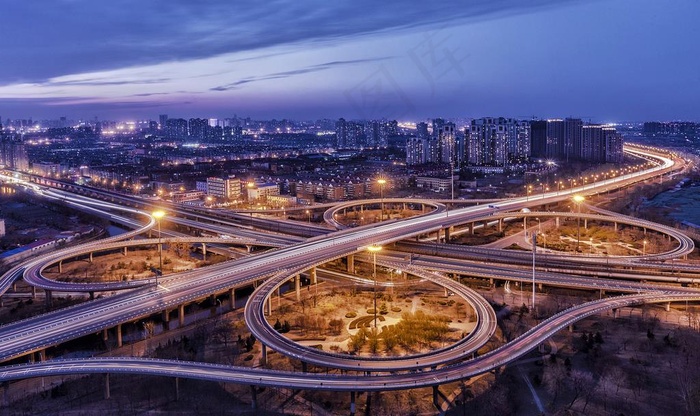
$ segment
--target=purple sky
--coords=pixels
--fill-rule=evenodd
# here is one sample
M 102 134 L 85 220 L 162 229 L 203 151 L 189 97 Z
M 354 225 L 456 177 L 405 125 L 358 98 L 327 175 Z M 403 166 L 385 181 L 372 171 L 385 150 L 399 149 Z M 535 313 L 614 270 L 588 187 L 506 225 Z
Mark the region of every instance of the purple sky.
M 14 118 L 155 118 L 163 112 L 171 116 L 283 118 L 310 119 L 326 117 L 422 119 L 428 117 L 533 116 L 549 117 L 573 115 L 597 121 L 699 119 L 700 99 L 700 0 L 608 0 L 445 0 L 441 2 L 355 0 L 351 1 L 155 0 L 8 0 L 2 7 L 0 83 L 0 116 Z

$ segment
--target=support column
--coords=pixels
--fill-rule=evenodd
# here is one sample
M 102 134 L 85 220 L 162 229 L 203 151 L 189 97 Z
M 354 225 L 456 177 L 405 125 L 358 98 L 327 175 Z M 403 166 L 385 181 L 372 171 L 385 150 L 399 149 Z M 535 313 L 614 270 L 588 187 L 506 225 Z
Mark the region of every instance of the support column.
M 165 330 L 169 330 L 170 328 L 170 311 L 166 309 L 162 312 L 163 325 L 163 329 Z
M 229 289 L 229 302 L 230 308 L 231 310 L 235 310 L 236 307 L 235 302 L 235 290 L 236 289 L 233 288 Z
M 560 219 L 559 217 L 555 217 L 555 224 L 556 228 L 559 228 L 560 224 Z
M 315 284 L 319 283 L 317 281 L 317 271 L 316 267 L 312 267 L 310 270 L 311 283 L 315 285 Z
M 669 302 L 668 301 L 665 305 L 665 311 L 668 312 L 670 311 L 670 307 L 671 303 Z
M 184 304 L 180 304 L 179 306 L 178 304 L 178 320 L 179 326 L 180 328 L 184 326 L 185 322 L 185 309 Z
M 574 326 L 573 328 L 573 324 L 570 324 L 568 327 L 568 331 L 571 332 L 573 332 Z
M 265 344 L 262 344 L 262 348 L 261 357 L 262 365 L 265 365 L 267 360 L 267 348 Z
M 584 229 L 587 229 L 587 225 L 588 219 L 585 218 L 584 221 Z
M 105 374 L 104 394 L 104 399 L 110 399 L 110 385 L 109 374 Z
M 180 396 L 179 393 L 179 379 L 177 376 L 175 379 L 175 400 L 176 402 L 179 401 Z
M 256 387 L 253 385 L 250 386 L 251 390 L 251 406 L 253 410 L 256 410 L 257 408 L 257 394 Z
M 305 361 L 301 361 L 302 368 L 302 372 L 306 373 L 307 371 L 308 373 L 308 366 L 306 362 Z
M 295 275 L 294 280 L 295 285 L 296 301 L 299 302 L 300 300 L 300 275 L 296 274 L 298 275 Z
M 499 219 L 498 222 L 498 232 L 502 232 L 503 230 L 503 219 Z
M 89 262 L 92 263 L 93 263 L 93 252 L 90 252 L 89 255 Z
M 60 260 L 58 264 L 58 269 L 59 273 L 62 273 L 62 260 Z
M 123 346 L 122 331 L 122 325 L 120 324 L 119 323 L 116 327 L 117 343 L 117 347 L 121 347 Z
M 46 298 L 45 300 L 47 308 L 48 307 L 52 307 L 52 292 L 48 290 L 45 290 L 45 294 Z M 34 287 L 34 298 L 35 296 L 35 291 L 36 289 Z
M 614 231 L 617 232 L 618 230 L 618 224 L 616 221 L 614 224 Z
M 439 403 L 438 400 L 438 386 L 434 386 L 432 387 L 432 391 L 433 405 L 434 405 L 436 409 L 440 409 Z
M 267 300 L 267 316 L 270 316 L 272 311 L 272 303 L 271 296 L 268 295 Z
M 446 227 L 444 231 L 444 239 L 445 243 L 449 243 L 450 239 L 450 227 Z
M 128 247 L 125 246 L 123 249 L 123 254 L 126 258 L 128 251 Z
M 354 416 L 356 411 L 355 398 L 355 393 L 356 392 L 352 391 L 350 393 L 350 416 Z
M 108 339 L 108 328 L 104 328 L 103 331 L 103 336 L 102 334 L 103 341 L 107 341 Z
M 203 261 L 206 261 L 206 255 L 207 253 L 206 248 L 206 244 L 204 243 L 202 243 L 202 249 L 203 257 Z M 249 253 L 249 250 L 248 251 Z
M 351 254 L 347 256 L 347 272 L 349 273 L 353 273 L 355 272 L 354 261 L 354 254 Z

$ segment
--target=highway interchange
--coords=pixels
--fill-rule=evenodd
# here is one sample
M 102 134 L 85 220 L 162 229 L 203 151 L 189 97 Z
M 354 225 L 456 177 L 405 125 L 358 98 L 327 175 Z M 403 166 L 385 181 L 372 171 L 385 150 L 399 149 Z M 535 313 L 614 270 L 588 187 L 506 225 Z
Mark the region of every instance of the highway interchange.
M 123 290 L 117 294 L 0 327 L 0 360 L 7 360 L 152 314 L 175 308 L 184 303 L 264 280 L 251 297 L 246 307 L 245 319 L 250 330 L 265 344 L 279 352 L 312 364 L 371 372 L 371 376 L 364 374 L 327 375 L 134 357 L 57 360 L 0 367 L 0 381 L 54 375 L 100 373 L 138 373 L 257 385 L 340 391 L 371 391 L 394 390 L 437 385 L 463 379 L 495 369 L 524 355 L 558 331 L 583 318 L 607 310 L 638 304 L 700 300 L 700 292 L 694 289 L 611 279 L 590 279 L 559 273 L 538 272 L 538 284 L 632 293 L 574 306 L 547 319 L 518 338 L 484 355 L 473 358 L 472 353 L 492 337 L 497 322 L 492 310 L 479 294 L 437 274 L 436 271 L 512 281 L 530 281 L 529 273 L 504 267 L 485 266 L 449 258 L 419 259 L 408 264 L 399 257 L 382 257 L 381 264 L 404 269 L 421 278 L 433 281 L 464 297 L 478 312 L 477 329 L 455 345 L 423 355 L 390 359 L 373 359 L 314 352 L 277 335 L 270 327 L 264 316 L 265 301 L 276 288 L 298 274 L 333 260 L 363 252 L 372 245 L 386 245 L 465 223 L 491 221 L 520 215 L 514 213 L 528 207 L 550 204 L 571 198 L 575 194 L 591 194 L 655 176 L 674 169 L 674 160 L 637 149 L 627 150 L 659 161 L 656 165 L 643 171 L 564 191 L 548 192 L 541 195 L 503 200 L 497 203 L 445 210 L 437 203 L 433 212 L 408 219 L 339 231 L 301 241 L 297 238 L 273 236 L 266 242 L 255 241 L 259 236 L 243 236 L 237 241 L 222 238 L 182 240 L 215 243 L 259 244 L 278 248 L 232 261 L 163 277 L 155 287 L 150 281 L 106 284 L 68 284 L 50 281 L 41 276 L 41 271 L 59 260 L 94 251 L 125 246 L 125 236 L 82 245 L 26 262 L 4 275 L 0 281 L 1 294 L 20 276 L 32 284 L 50 291 L 78 291 L 93 292 Z M 676 248 L 670 252 L 633 258 L 598 258 L 571 256 L 564 261 L 643 264 L 651 259 L 666 260 L 681 257 L 694 249 L 692 241 L 674 229 L 607 213 L 604 217 L 600 214 L 581 214 L 581 218 L 617 221 L 665 233 L 678 241 Z M 148 218 L 145 227 L 142 222 L 128 237 L 133 237 L 154 227 L 155 221 L 144 211 L 81 197 L 68 197 L 41 190 L 46 196 L 102 211 L 126 210 Z M 572 213 L 539 212 L 524 215 L 536 216 L 576 216 Z M 127 244 L 157 244 L 157 239 L 151 239 Z M 324 217 L 333 219 L 335 211 L 327 211 Z M 126 216 L 119 221 L 134 221 Z

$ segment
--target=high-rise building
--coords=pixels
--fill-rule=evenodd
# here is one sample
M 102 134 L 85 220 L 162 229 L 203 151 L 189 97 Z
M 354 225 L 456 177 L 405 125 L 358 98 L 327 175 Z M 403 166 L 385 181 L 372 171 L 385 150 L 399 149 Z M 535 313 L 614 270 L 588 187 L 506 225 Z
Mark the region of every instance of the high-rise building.
M 195 118 L 190 118 L 188 124 L 188 134 L 190 138 L 197 140 L 203 140 L 209 137 L 209 122 L 207 119 Z
M 0 138 L 0 164 L 4 165 L 5 167 L 21 171 L 29 171 L 29 166 L 27 152 L 21 139 L 18 137 L 5 136 Z
M 430 139 L 418 137 L 409 137 L 406 142 L 406 165 L 416 165 L 428 163 L 429 159 L 428 160 L 429 153 Z
M 187 138 L 188 133 L 188 129 L 187 120 L 180 118 L 176 119 L 167 119 L 165 132 L 166 136 L 170 138 L 183 139 Z
M 160 115 L 159 116 L 159 126 L 161 130 L 165 129 L 167 120 L 168 120 L 168 115 L 166 114 L 162 114 Z
M 437 135 L 437 139 L 439 143 L 440 153 L 440 162 L 445 164 L 456 163 L 456 144 L 455 123 L 442 123 L 438 128 Z
M 528 122 L 507 118 L 500 117 L 498 118 L 484 118 L 473 120 L 465 132 L 465 150 L 466 154 L 464 159 L 468 165 L 479 166 L 509 167 L 526 161 L 530 155 L 530 126 Z
M 358 149 L 364 146 L 365 142 L 365 137 L 363 125 L 357 122 L 347 121 L 341 117 L 336 123 L 336 129 L 337 149 Z
M 235 178 L 229 177 L 230 178 L 209 177 L 207 180 L 207 194 L 219 198 L 231 200 L 241 200 L 241 182 L 239 178 Z

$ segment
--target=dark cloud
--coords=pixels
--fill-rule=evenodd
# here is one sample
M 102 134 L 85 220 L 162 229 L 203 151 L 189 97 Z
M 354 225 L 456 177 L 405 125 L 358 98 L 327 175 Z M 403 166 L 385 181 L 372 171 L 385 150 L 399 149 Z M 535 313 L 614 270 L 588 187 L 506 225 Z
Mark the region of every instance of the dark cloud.
M 52 77 L 83 72 L 212 56 L 230 52 L 249 51 L 272 46 L 339 39 L 379 32 L 400 30 L 412 27 L 445 24 L 452 21 L 476 20 L 503 14 L 525 13 L 546 7 L 555 7 L 568 3 L 592 1 L 587 0 L 445 0 L 439 3 L 408 1 L 341 0 L 330 3 L 326 1 L 256 0 L 148 0 L 115 0 L 105 1 L 83 0 L 17 0 L 3 3 L 0 36 L 3 41 L 3 63 L 0 67 L 0 84 L 20 82 L 42 82 Z

